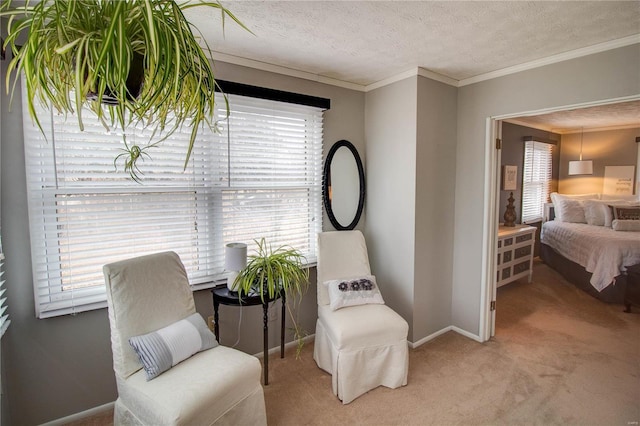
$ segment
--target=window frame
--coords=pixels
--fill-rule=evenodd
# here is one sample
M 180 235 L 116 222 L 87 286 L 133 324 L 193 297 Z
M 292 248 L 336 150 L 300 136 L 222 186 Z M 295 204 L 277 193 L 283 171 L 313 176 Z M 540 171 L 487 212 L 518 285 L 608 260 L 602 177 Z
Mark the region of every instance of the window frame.
M 553 158 L 555 146 L 554 144 L 532 140 L 528 140 L 524 142 L 522 186 L 521 221 L 523 224 L 540 222 L 544 217 L 544 204 L 549 202 L 553 179 Z M 534 185 L 537 194 L 527 194 Z M 529 211 L 532 204 L 537 206 L 534 211 Z M 530 164 L 530 161 L 541 164 Z M 529 170 L 532 168 L 536 168 L 536 170 Z M 532 158 L 528 160 L 530 154 Z M 544 170 L 539 169 L 544 166 Z
M 194 193 L 194 199 L 209 198 L 203 205 L 207 216 L 205 230 L 201 231 L 197 220 L 195 234 L 202 237 L 204 246 L 213 254 L 206 259 L 208 271 L 204 276 L 189 277 L 193 291 L 212 287 L 225 281 L 226 277 L 223 267 L 224 261 L 225 222 L 216 223 L 217 210 L 221 209 L 225 191 L 235 190 L 227 178 L 232 174 L 229 168 L 226 182 L 214 172 L 206 177 L 203 182 L 195 182 L 182 186 L 172 186 L 155 180 L 149 187 L 145 184 L 143 190 L 126 182 L 122 186 L 114 185 L 97 186 L 90 189 L 72 186 L 67 188 L 59 184 L 55 175 L 50 188 L 41 188 L 34 197 L 34 190 L 28 181 L 30 226 L 48 226 L 42 222 L 34 223 L 33 211 L 42 210 L 45 202 L 52 206 L 59 206 L 58 199 L 75 195 L 90 194 L 97 197 L 105 197 L 111 194 L 129 194 L 132 199 L 147 194 Z M 35 240 L 32 231 L 31 244 L 36 316 L 42 318 L 76 313 L 106 307 L 106 295 L 103 282 L 87 288 L 76 288 L 65 293 L 63 278 L 47 271 L 46 286 L 43 287 L 42 271 L 38 271 L 37 259 L 44 255 L 49 257 L 47 264 L 61 264 L 59 252 L 47 253 L 47 241 L 54 237 L 44 237 L 41 241 Z M 308 192 L 307 199 L 309 203 L 320 206 L 316 213 L 309 213 L 308 220 L 312 217 L 316 224 L 309 225 L 308 246 L 308 266 L 315 265 L 315 235 L 322 230 L 322 127 L 322 109 L 308 106 L 308 110 L 319 116 L 320 139 L 307 140 L 304 144 L 314 144 L 318 153 L 311 167 L 315 167 L 314 172 L 318 176 L 316 184 Z M 23 117 L 25 128 L 25 155 L 27 159 L 27 176 L 34 170 L 30 163 L 30 143 L 27 139 L 35 137 L 35 132 L 41 132 L 31 124 L 25 110 Z M 210 137 L 212 141 L 234 144 L 234 136 L 212 133 Z M 45 122 L 44 126 L 49 133 L 51 140 L 55 140 L 54 133 L 54 112 L 49 112 L 51 116 L 51 124 Z M 287 186 L 272 185 L 260 187 L 257 189 L 278 191 Z M 59 228 L 60 224 L 58 216 L 45 218 L 53 222 L 50 227 Z M 302 107 L 282 103 L 281 111 Z M 263 100 L 258 102 L 271 103 L 276 111 L 280 101 Z M 83 114 L 83 122 L 91 119 L 89 113 Z M 241 186 L 238 190 L 250 190 L 252 186 Z M 136 257 L 134 252 L 121 258 Z M 76 117 L 66 117 L 67 121 L 74 121 Z M 189 167 L 198 161 L 192 158 Z M 217 105 L 225 105 L 224 98 Z M 253 241 L 246 241 L 251 249 Z M 304 124 L 317 126 L 318 122 Z M 208 167 L 201 164 L 193 167 Z M 237 101 L 243 96 L 235 96 Z M 43 288 L 49 292 L 43 293 Z M 233 102 L 231 109 L 233 115 Z

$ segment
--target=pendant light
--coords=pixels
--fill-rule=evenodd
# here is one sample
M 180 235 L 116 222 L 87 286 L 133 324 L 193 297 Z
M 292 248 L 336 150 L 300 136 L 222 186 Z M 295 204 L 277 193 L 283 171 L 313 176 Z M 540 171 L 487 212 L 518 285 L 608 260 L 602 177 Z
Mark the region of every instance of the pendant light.
M 583 136 L 584 130 L 582 127 L 581 132 L 580 154 L 579 161 L 569 161 L 569 168 L 568 175 L 593 175 L 593 164 L 592 160 L 583 160 L 582 158 Z

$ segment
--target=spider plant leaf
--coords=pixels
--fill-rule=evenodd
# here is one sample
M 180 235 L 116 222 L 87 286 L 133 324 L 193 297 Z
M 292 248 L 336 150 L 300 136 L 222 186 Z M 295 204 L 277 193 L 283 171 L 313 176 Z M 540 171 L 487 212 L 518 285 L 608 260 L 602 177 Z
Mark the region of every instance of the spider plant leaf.
M 55 52 L 59 54 L 63 54 L 69 51 L 70 50 L 80 42 L 80 39 L 77 39 L 63 46 L 56 49 L 55 48 Z
M 201 124 L 216 130 L 218 122 L 213 118 L 216 82 L 211 63 L 204 51 L 211 52 L 206 40 L 202 39 L 204 50 L 195 36 L 201 32 L 185 19 L 183 11 L 195 7 L 210 7 L 220 10 L 223 20 L 229 17 L 243 28 L 248 30 L 230 11 L 217 2 L 177 2 L 169 0 L 53 0 L 16 2 L 12 0 L 1 0 L 0 5 L 0 16 L 7 17 L 7 36 L 4 45 L 13 47 L 14 56 L 9 64 L 5 84 L 8 92 L 14 93 L 20 74 L 24 74 L 29 114 L 42 130 L 34 108 L 34 100 L 44 101 L 61 113 L 76 113 L 79 128 L 83 129 L 83 106 L 88 107 L 105 127 L 116 122 L 123 128 L 134 121 L 152 129 L 153 140 L 149 141 L 148 146 L 155 146 L 156 141 L 166 139 L 182 126 L 189 124 L 193 126 L 185 160 L 187 165 Z M 137 99 L 127 83 L 134 55 L 142 55 L 145 72 L 141 89 Z M 129 169 L 135 173 L 139 168 L 136 162 L 146 159 L 146 155 L 132 156 Z M 119 100 L 116 106 L 106 106 L 101 103 L 108 94 Z M 16 43 L 25 33 L 28 38 L 21 50 L 16 48 Z M 85 97 L 90 92 L 95 94 L 93 101 Z

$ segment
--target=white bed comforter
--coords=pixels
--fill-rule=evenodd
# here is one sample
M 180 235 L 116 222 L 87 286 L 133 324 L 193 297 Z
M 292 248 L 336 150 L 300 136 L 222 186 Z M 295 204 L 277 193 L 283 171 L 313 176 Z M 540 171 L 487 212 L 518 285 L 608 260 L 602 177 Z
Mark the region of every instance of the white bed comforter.
M 614 278 L 624 272 L 628 266 L 640 263 L 640 232 L 627 232 L 615 231 L 611 228 L 580 223 L 571 223 L 555 221 L 550 221 L 543 224 L 541 235 L 541 242 L 551 247 L 557 252 L 566 258 L 582 266 L 592 274 L 590 282 L 596 290 L 601 291 L 615 280 Z

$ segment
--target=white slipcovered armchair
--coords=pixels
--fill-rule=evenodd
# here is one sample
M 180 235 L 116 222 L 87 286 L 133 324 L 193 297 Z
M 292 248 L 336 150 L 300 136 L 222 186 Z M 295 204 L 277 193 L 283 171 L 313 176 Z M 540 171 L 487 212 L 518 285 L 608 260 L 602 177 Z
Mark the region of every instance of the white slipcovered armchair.
M 131 337 L 143 335 L 167 327 L 196 313 L 192 294 L 183 264 L 176 253 L 166 252 L 112 263 L 104 266 L 114 366 L 118 392 L 114 415 L 114 424 L 173 425 L 197 425 L 228 424 L 266 425 L 266 414 L 263 390 L 260 381 L 261 368 L 258 358 L 220 345 L 199 352 L 174 366 L 151 380 L 147 381 L 145 369 L 129 343 Z M 212 345 L 217 344 L 203 324 L 198 333 Z M 170 350 L 172 354 L 183 349 L 178 345 Z M 185 339 L 186 333 L 177 333 L 177 339 Z
M 382 385 L 393 389 L 407 384 L 408 364 L 408 346 L 407 342 L 408 324 L 404 319 L 385 304 L 365 304 L 332 310 L 328 291 L 325 282 L 367 276 L 371 274 L 365 238 L 360 231 L 336 231 L 320 233 L 318 237 L 317 285 L 318 313 L 315 338 L 314 358 L 318 366 L 332 375 L 332 392 L 345 404 L 378 386 Z

